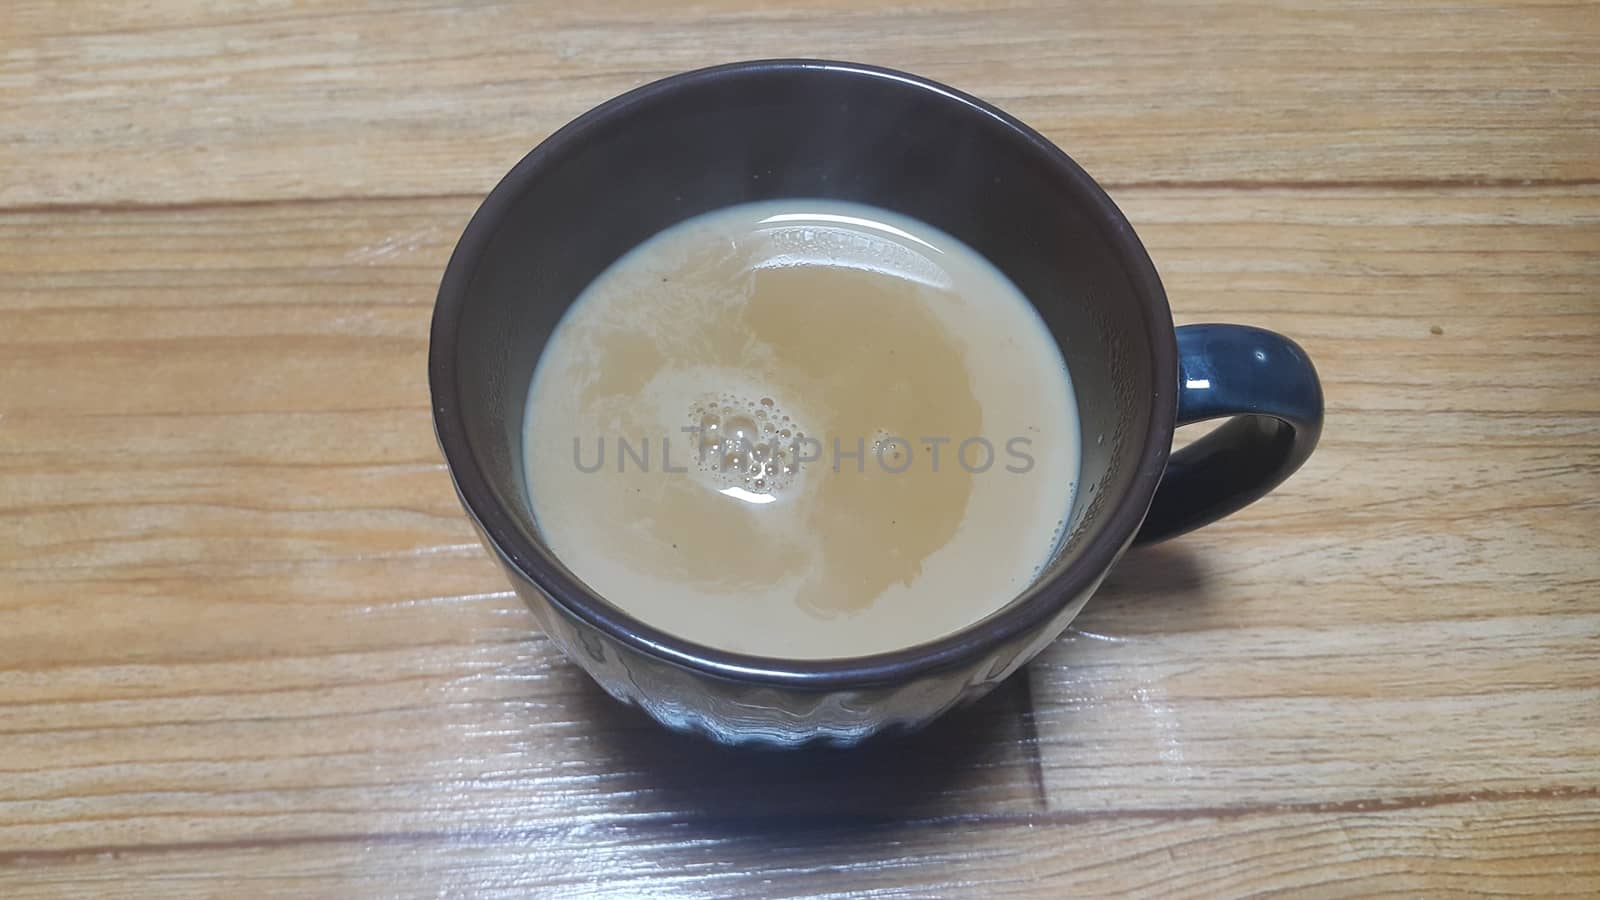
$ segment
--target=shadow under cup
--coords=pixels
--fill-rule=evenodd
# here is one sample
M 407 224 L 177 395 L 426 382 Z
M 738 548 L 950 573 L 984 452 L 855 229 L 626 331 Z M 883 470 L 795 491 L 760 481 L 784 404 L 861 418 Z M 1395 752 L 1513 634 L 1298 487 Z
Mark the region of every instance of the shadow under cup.
M 817 739 L 847 744 L 889 727 L 915 727 L 1000 681 L 1060 633 L 1135 534 L 1166 463 L 1175 414 L 1176 351 L 1170 311 L 1152 265 L 1127 223 L 1101 190 L 1061 151 L 1018 122 L 973 98 L 905 74 L 846 64 L 778 60 L 719 67 L 658 81 L 604 104 L 556 133 L 517 165 L 481 206 L 449 262 L 435 314 L 429 360 L 436 428 L 463 502 L 513 582 L 552 637 L 612 695 L 637 704 L 669 726 L 706 733 L 719 740 L 794 745 Z M 525 402 L 539 354 L 570 304 L 601 271 L 642 241 L 686 218 L 734 204 L 788 197 L 852 200 L 911 216 L 960 239 L 997 265 L 1035 306 L 1069 366 L 1084 438 L 1079 485 L 1063 545 L 1032 587 L 1005 608 L 954 636 L 907 650 L 850 660 L 792 661 L 750 658 L 695 645 L 639 622 L 595 596 L 544 547 L 527 500 L 521 454 Z

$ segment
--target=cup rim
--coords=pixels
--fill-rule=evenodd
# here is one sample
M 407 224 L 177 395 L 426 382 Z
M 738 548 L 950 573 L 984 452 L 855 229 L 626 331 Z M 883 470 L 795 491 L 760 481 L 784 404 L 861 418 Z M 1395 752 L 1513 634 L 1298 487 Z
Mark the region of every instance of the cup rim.
M 460 499 L 492 551 L 562 611 L 637 652 L 707 676 L 761 686 L 822 691 L 847 690 L 902 683 L 979 659 L 1044 627 L 1073 600 L 1091 591 L 1136 535 L 1167 463 L 1176 415 L 1177 351 L 1170 309 L 1153 263 L 1125 217 L 1097 183 L 1059 147 L 1014 117 L 976 97 L 922 77 L 884 67 L 821 59 L 763 59 L 731 63 L 680 73 L 640 86 L 598 105 L 553 133 L 527 154 L 493 188 L 471 218 L 449 260 L 438 291 L 430 332 L 429 379 L 435 433 Z M 1085 207 L 1113 251 L 1142 306 L 1151 351 L 1152 384 L 1173 386 L 1169 396 L 1162 399 L 1159 388 L 1128 493 L 1107 514 L 1107 521 L 1072 564 L 1028 588 L 1028 595 L 953 633 L 924 643 L 870 655 L 829 659 L 793 659 L 752 655 L 719 649 L 668 633 L 614 606 L 532 544 L 494 495 L 473 451 L 461 412 L 456 362 L 460 313 L 486 248 L 525 188 L 564 156 L 578 150 L 587 136 L 638 106 L 687 89 L 741 77 L 778 73 L 889 80 L 937 94 L 999 124 L 1048 162 Z

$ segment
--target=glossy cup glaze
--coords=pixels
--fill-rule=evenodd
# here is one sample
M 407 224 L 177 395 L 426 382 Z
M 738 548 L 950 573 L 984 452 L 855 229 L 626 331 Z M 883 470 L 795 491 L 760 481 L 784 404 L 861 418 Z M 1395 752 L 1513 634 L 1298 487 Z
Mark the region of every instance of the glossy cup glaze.
M 525 157 L 490 194 L 468 225 L 444 274 L 432 324 L 429 371 L 437 435 L 459 494 L 480 535 L 552 639 L 614 697 L 637 705 L 665 725 L 727 742 L 793 746 L 814 742 L 852 744 L 878 732 L 919 727 L 953 706 L 983 695 L 1059 635 L 1133 540 L 1166 538 L 1232 512 L 1267 492 L 1306 460 L 1321 430 L 1322 400 L 1314 369 L 1298 346 L 1277 334 L 1240 326 L 1175 327 L 1156 271 L 1130 226 L 1102 190 L 1063 152 L 1015 119 L 973 97 L 916 76 L 858 64 L 777 59 L 721 66 L 660 80 L 607 102 L 558 131 Z M 597 596 L 544 545 L 529 505 L 521 462 L 524 403 L 539 354 L 565 310 L 603 269 L 646 238 L 688 217 L 737 203 L 786 197 L 842 199 L 888 208 L 951 233 L 993 261 L 1035 305 L 1069 363 L 1083 432 L 1082 472 L 1063 544 L 1027 591 L 982 621 L 945 638 L 890 653 L 838 660 L 781 660 L 720 651 L 658 630 Z M 1169 454 L 1175 425 L 1225 415 L 1234 419 L 1178 454 Z

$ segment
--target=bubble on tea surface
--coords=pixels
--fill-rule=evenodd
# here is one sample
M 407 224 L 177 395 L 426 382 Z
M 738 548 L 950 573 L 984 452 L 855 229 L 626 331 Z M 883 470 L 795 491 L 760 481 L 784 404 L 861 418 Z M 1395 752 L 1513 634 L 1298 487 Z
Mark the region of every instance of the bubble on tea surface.
M 691 448 L 697 458 L 703 461 L 709 457 L 714 458 L 721 454 L 723 447 L 723 423 L 714 403 L 702 402 L 692 407 L 689 417 L 691 425 L 687 433 Z
M 717 394 L 690 405 L 688 419 L 700 429 L 694 434 L 700 472 L 720 491 L 730 487 L 740 488 L 732 495 L 747 499 L 746 494 L 778 495 L 792 484 L 799 473 L 791 436 L 803 438 L 803 433 L 789 428 L 778 429 L 774 421 L 794 423 L 772 396 L 743 396 L 732 394 Z
M 874 432 L 870 447 L 874 456 L 888 471 L 897 471 L 909 464 L 911 450 L 908 442 L 898 438 L 884 429 L 879 429 Z
M 753 444 L 758 435 L 757 425 L 751 416 L 741 414 L 735 414 L 729 416 L 724 425 L 725 433 L 728 439 L 742 446 Z

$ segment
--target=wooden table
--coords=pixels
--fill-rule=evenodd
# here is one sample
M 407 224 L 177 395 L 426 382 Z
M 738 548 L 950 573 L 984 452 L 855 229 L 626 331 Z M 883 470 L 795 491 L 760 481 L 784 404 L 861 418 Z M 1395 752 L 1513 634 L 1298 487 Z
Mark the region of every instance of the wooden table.
M 1592 893 L 1600 889 L 1600 10 L 1593 2 L 1087 3 L 927 0 L 893 12 L 854 0 L 813 5 L 713 0 L 674 12 L 650 4 L 9 2 L 0 38 L 0 895 L 579 895 L 1061 896 L 1070 893 Z M 1162 272 L 1179 321 L 1237 320 L 1282 330 L 1306 345 L 1324 376 L 1329 416 L 1321 450 L 1285 488 L 1225 523 L 1129 557 L 1069 633 L 997 694 L 912 741 L 850 753 L 744 754 L 669 735 L 607 699 L 551 648 L 480 548 L 454 497 L 431 432 L 423 362 L 433 295 L 451 245 L 485 191 L 526 149 L 583 109 L 646 80 L 716 61 L 775 55 L 825 55 L 909 68 L 993 99 L 1058 141 L 1104 183 L 1138 228 Z

